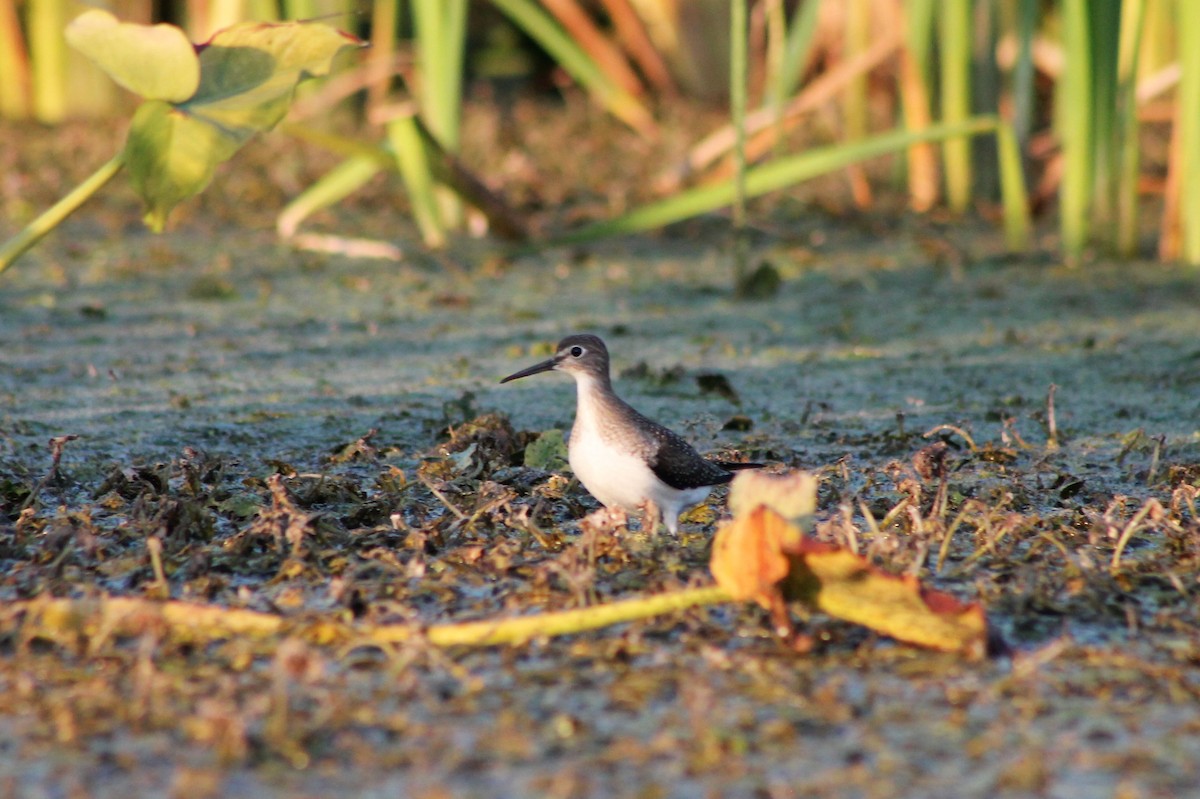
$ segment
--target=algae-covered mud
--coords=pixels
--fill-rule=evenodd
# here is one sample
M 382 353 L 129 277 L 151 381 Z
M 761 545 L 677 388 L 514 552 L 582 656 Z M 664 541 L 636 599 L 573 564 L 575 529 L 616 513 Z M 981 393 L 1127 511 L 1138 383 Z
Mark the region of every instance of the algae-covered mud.
M 775 294 L 752 302 L 732 299 L 727 232 L 712 221 L 605 246 L 509 256 L 485 242 L 462 243 L 444 257 L 384 262 L 288 251 L 275 243 L 251 189 L 245 217 L 211 211 L 238 198 L 232 181 L 158 239 L 135 232 L 128 196 L 81 215 L 0 282 L 0 601 L 109 595 L 179 599 L 276 613 L 297 621 L 296 635 L 192 643 L 152 623 L 132 638 L 78 624 L 50 640 L 6 610 L 0 654 L 0 782 L 11 795 L 368 796 L 1185 796 L 1200 790 L 1200 520 L 1200 283 L 1194 273 L 1145 263 L 1062 269 L 1042 255 L 1004 257 L 998 235 L 981 222 L 943 228 L 905 218 L 828 216 L 801 205 L 773 207 L 752 248 L 783 279 Z M 722 495 L 685 517 L 679 538 L 632 533 L 584 540 L 576 523 L 595 503 L 561 474 L 524 465 L 525 449 L 541 431 L 570 427 L 574 387 L 561 374 L 497 385 L 571 331 L 595 331 L 609 342 L 621 395 L 707 452 L 735 449 L 752 459 L 815 471 L 822 479 L 816 534 L 966 600 L 980 600 L 1013 654 L 979 663 L 910 648 L 820 616 L 803 620 L 817 646 L 803 656 L 779 644 L 758 607 L 725 605 L 514 648 L 445 651 L 425 645 L 324 644 L 298 631 L 323 617 L 420 624 L 568 608 L 702 581 Z M 402 213 L 382 205 L 344 208 L 328 227 L 366 216 L 372 236 L 404 229 Z M 914 455 L 936 440 L 948 446 L 945 492 Z M 295 155 L 258 154 L 277 168 Z

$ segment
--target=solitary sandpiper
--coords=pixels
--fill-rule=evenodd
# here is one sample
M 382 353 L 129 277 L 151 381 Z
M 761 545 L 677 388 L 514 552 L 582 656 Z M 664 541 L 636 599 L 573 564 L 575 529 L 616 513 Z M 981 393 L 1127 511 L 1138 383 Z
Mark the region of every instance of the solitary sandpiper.
M 504 378 L 501 383 L 552 370 L 564 371 L 575 379 L 577 390 L 577 412 L 568 447 L 569 465 L 584 487 L 607 508 L 616 506 L 632 511 L 652 504 L 655 510 L 647 510 L 647 523 L 656 523 L 656 510 L 670 533 L 677 533 L 680 512 L 705 500 L 712 486 L 730 482 L 734 470 L 758 467 L 763 464 L 721 462 L 705 459 L 680 436 L 640 414 L 615 393 L 611 384 L 609 354 L 603 341 L 595 335 L 575 334 L 561 340 L 553 357 Z

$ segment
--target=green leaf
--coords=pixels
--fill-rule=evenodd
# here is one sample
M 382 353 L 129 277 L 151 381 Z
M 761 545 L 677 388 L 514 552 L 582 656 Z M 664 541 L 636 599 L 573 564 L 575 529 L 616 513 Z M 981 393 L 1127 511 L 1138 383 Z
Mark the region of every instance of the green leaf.
M 550 429 L 542 433 L 526 447 L 524 461 L 525 467 L 548 471 L 563 471 L 567 466 L 567 448 L 562 430 Z
M 297 84 L 306 77 L 325 75 L 329 72 L 333 59 L 343 48 L 362 44 L 356 39 L 322 24 L 294 22 L 280 24 L 242 23 L 217 33 L 200 51 L 200 84 L 194 96 L 181 105 L 181 109 L 211 122 L 242 142 L 255 133 L 272 129 L 286 114 Z
M 199 49 L 199 86 L 186 102 L 175 104 L 156 100 L 145 103 L 134 116 L 124 151 L 134 187 L 148 208 L 144 219 L 150 228 L 160 232 L 170 211 L 180 202 L 204 190 L 218 165 L 232 156 L 253 134 L 273 128 L 288 111 L 297 83 L 306 77 L 326 74 L 339 51 L 360 42 L 325 25 L 313 23 L 262 24 L 245 22 L 220 32 Z
M 149 100 L 184 101 L 195 93 L 200 82 L 200 62 L 193 46 L 179 27 L 163 24 L 152 26 L 120 22 L 110 13 L 100 10 L 89 10 L 75 18 L 66 28 L 65 35 L 69 44 L 94 62 L 119 85 Z
M 132 185 L 148 207 L 143 221 L 155 232 L 161 232 L 171 209 L 180 202 L 197 194 L 205 188 L 211 180 L 216 165 L 231 157 L 242 142 L 209 123 L 185 113 L 170 103 L 156 100 L 143 103 L 133 117 L 124 152 L 130 171 Z

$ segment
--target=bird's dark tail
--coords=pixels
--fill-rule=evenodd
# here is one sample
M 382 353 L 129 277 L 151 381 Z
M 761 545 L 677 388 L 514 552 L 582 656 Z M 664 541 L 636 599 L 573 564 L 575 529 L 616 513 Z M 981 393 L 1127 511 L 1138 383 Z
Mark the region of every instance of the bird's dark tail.
M 717 465 L 729 471 L 736 471 L 757 468 L 762 468 L 767 465 L 762 463 L 746 462 L 712 461 Z

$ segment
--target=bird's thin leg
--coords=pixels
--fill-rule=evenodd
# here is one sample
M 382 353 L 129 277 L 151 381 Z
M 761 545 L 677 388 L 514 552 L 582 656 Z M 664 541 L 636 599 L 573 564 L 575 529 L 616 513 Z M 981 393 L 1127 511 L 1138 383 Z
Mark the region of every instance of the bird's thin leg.
M 647 500 L 639 506 L 642 512 L 642 532 L 649 535 L 657 534 L 658 524 L 661 517 L 661 512 L 657 505 L 651 500 Z

